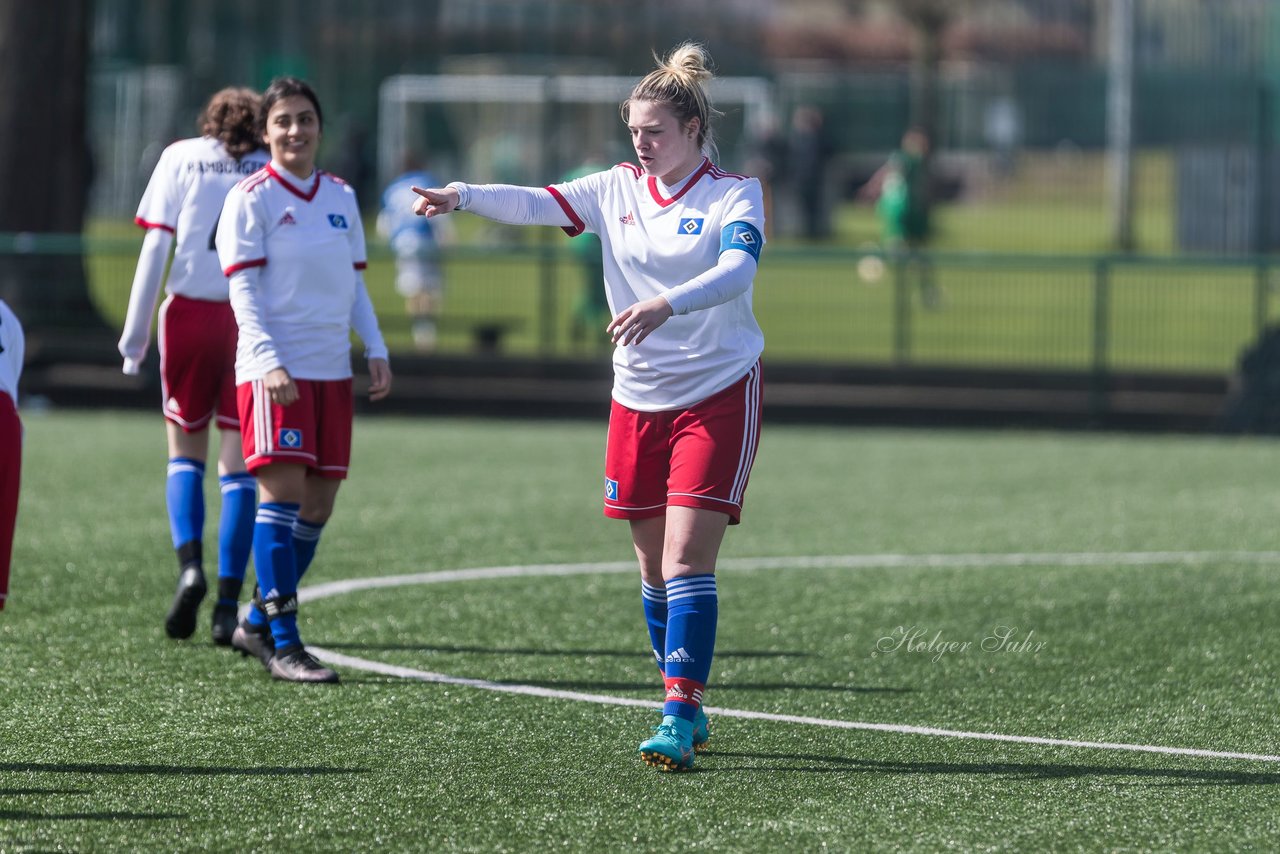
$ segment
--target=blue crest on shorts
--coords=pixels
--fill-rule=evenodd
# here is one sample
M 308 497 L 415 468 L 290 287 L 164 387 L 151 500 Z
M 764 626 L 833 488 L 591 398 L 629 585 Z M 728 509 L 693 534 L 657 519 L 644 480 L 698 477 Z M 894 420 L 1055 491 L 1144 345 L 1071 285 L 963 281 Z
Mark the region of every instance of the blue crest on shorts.
M 294 449 L 301 448 L 303 443 L 303 434 L 301 430 L 290 428 L 278 428 L 276 436 L 276 442 L 277 446 L 283 449 Z
M 345 217 L 339 214 L 329 214 L 328 219 L 332 227 L 339 229 L 347 229 L 348 225 Z
M 605 489 L 604 493 L 607 500 L 617 500 L 618 494 L 618 481 L 612 479 L 606 478 L 605 483 Z
M 681 218 L 679 225 L 679 232 L 683 234 L 693 235 L 697 235 L 702 233 L 704 218 Z

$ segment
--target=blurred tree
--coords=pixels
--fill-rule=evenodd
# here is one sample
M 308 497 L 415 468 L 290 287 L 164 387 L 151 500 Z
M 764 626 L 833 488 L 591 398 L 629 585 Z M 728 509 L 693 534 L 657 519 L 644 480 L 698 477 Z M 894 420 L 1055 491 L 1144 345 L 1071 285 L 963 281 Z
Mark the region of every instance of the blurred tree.
M 939 68 L 942 51 L 942 35 L 951 20 L 962 13 L 964 4 L 949 0 L 901 0 L 896 5 L 901 16 L 910 23 L 915 33 L 916 42 L 914 47 L 911 83 L 910 124 L 922 128 L 931 140 L 938 140 L 939 118 Z
M 911 27 L 915 37 L 913 43 L 909 125 L 922 129 L 930 139 L 936 140 L 939 126 L 939 84 L 943 34 L 952 21 L 960 18 L 971 8 L 988 3 L 1006 2 L 1006 0 L 895 0 L 887 5 L 873 0 L 844 0 L 845 7 L 852 14 L 865 13 L 870 6 L 888 7 Z
M 90 299 L 79 244 L 93 171 L 86 130 L 87 74 L 89 47 L 90 0 L 0 0 L 0 150 L 0 232 L 25 236 L 0 243 L 0 294 L 23 320 L 34 356 L 46 339 L 42 331 L 75 327 L 80 341 L 86 330 L 107 328 Z M 58 255 L 40 251 L 42 235 L 71 235 Z

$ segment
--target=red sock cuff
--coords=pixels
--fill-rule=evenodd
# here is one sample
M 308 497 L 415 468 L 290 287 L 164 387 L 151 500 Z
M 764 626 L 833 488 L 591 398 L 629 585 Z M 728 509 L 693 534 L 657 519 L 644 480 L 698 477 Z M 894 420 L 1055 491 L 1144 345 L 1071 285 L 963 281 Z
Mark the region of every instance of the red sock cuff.
M 689 679 L 678 677 L 666 677 L 664 681 L 666 689 L 666 702 L 681 702 L 697 707 L 701 706 L 703 692 L 706 684 Z

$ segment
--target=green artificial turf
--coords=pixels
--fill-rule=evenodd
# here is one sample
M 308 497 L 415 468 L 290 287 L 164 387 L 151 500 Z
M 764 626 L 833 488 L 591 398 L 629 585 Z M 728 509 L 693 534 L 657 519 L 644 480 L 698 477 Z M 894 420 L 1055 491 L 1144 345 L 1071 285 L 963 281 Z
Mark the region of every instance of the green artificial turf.
M 10 600 L 0 617 L 0 850 L 579 851 L 782 851 L 1269 850 L 1280 836 L 1280 763 L 920 734 L 906 728 L 1277 755 L 1276 571 L 1267 554 L 1280 549 L 1280 448 L 1264 439 L 866 430 L 766 425 L 741 527 L 729 530 L 723 551 L 717 655 L 708 692 L 713 747 L 688 774 L 660 774 L 634 755 L 657 713 L 609 701 L 662 698 L 642 615 L 626 525 L 600 517 L 604 424 L 360 417 L 352 470 L 304 587 L 342 580 L 543 564 L 545 574 L 465 579 L 350 592 L 303 603 L 300 624 L 306 642 L 344 656 L 486 684 L 437 683 L 342 666 L 339 687 L 272 683 L 259 665 L 209 642 L 206 605 L 195 638 L 170 641 L 161 628 L 176 572 L 163 504 L 164 440 L 158 415 L 59 411 L 26 414 L 24 481 Z M 566 692 L 552 698 L 508 692 L 524 686 Z M 735 712 L 810 718 L 810 723 L 735 716 Z M 215 520 L 219 495 L 209 479 L 209 517 Z

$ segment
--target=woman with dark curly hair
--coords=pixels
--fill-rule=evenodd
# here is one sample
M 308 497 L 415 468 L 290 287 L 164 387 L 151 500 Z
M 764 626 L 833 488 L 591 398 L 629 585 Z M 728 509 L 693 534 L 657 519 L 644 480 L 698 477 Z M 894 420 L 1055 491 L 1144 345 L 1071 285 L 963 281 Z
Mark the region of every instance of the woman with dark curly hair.
M 167 424 L 168 456 L 166 495 L 172 539 L 180 563 L 177 589 L 165 620 L 166 633 L 173 638 L 191 637 L 207 586 L 203 570 L 204 478 L 211 423 L 223 431 L 219 447 L 218 471 L 223 497 L 219 536 L 218 600 L 211 617 L 213 642 L 226 646 L 236 625 L 237 604 L 251 547 L 256 503 L 255 481 L 247 473 L 241 450 L 234 378 L 237 327 L 229 299 L 228 281 L 222 272 L 214 245 L 214 232 L 228 191 L 241 179 L 263 168 L 269 160 L 256 127 L 260 96 L 246 88 L 224 88 L 212 96 L 196 124 L 202 136 L 174 142 L 163 151 L 139 205 L 135 222 L 146 230 L 133 282 L 127 317 L 118 347 L 126 374 L 137 374 L 147 353 L 156 301 L 163 281 L 168 295 L 160 307 L 158 329 L 163 414 Z M 173 247 L 173 259 L 165 281 L 165 266 Z

